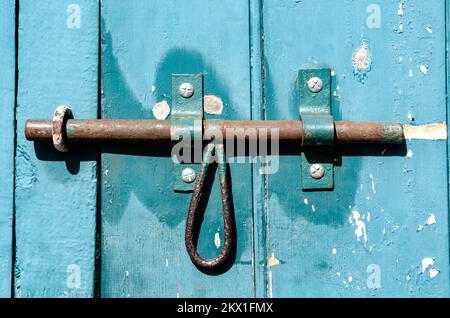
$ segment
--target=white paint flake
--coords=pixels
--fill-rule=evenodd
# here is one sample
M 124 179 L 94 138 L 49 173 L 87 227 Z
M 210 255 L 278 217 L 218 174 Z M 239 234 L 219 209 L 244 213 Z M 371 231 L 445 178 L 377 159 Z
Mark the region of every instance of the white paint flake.
M 424 226 L 423 225 L 419 225 L 417 229 L 417 232 L 421 232 L 424 228 Z
M 400 23 L 399 26 L 398 32 L 401 33 L 405 32 L 404 31 L 403 23 Z
M 408 76 L 411 77 L 415 76 L 414 75 L 414 73 L 412 69 L 410 69 L 409 72 Z
M 221 244 L 220 234 L 221 233 L 217 232 L 214 237 L 214 242 L 217 249 L 219 248 Z
M 337 254 L 337 249 L 335 248 L 332 249 L 332 254 L 335 255 Z
M 404 15 L 404 9 L 403 5 L 404 7 L 403 1 L 399 3 L 399 6 L 397 12 L 398 16 L 403 17 Z
M 370 223 L 371 221 L 371 214 L 372 213 L 368 212 L 367 217 L 367 222 Z
M 391 232 L 393 233 L 399 230 L 400 228 L 401 227 L 397 225 L 395 226 L 394 226 Z
M 153 85 L 152 84 L 151 91 L 153 94 L 156 90 L 156 87 Z
M 439 270 L 432 268 L 431 268 L 429 272 L 430 278 L 432 279 L 436 277 L 440 272 Z
M 352 216 L 350 219 L 350 223 L 356 227 L 355 230 L 355 234 L 357 238 L 358 241 L 360 241 L 362 237 L 364 241 L 364 243 L 367 243 L 368 239 L 367 235 L 366 226 L 365 222 L 361 220 L 361 216 L 359 212 L 355 210 L 356 211 L 352 211 Z
M 434 265 L 435 261 L 433 258 L 429 257 L 422 259 L 422 273 L 423 273 L 430 267 Z
M 350 284 L 353 280 L 353 277 L 351 276 L 352 275 L 348 276 L 348 281 Z
M 371 185 L 373 194 L 374 194 L 378 193 L 376 192 L 374 178 L 372 174 L 370 174 Z
M 430 34 L 434 33 L 433 32 L 433 30 L 431 26 L 426 26 L 426 31 Z
M 426 75 L 428 73 L 429 67 L 424 65 L 421 65 L 419 68 L 422 73 Z
M 406 157 L 407 155 L 408 158 L 412 158 L 414 154 L 413 154 L 412 150 L 408 149 Z
M 360 73 L 366 73 L 371 70 L 370 69 L 372 61 L 367 43 L 363 41 L 360 47 L 357 48 L 354 52 L 352 58 L 352 62 L 355 72 Z
M 169 267 L 169 262 L 167 258 L 166 257 L 165 262 L 166 267 Z
M 155 104 L 152 109 L 153 114 L 156 119 L 161 120 L 165 120 L 170 113 L 170 108 L 168 104 L 165 100 Z
M 208 95 L 204 96 L 204 111 L 209 114 L 219 115 L 222 114 L 223 108 L 223 103 L 221 98 L 213 95 Z
M 109 171 L 107 168 L 104 172 L 104 175 L 107 176 L 108 176 L 109 172 Z
M 427 220 L 426 225 L 432 225 L 436 224 L 436 219 L 435 214 L 432 213 Z
M 304 200 L 303 200 L 305 205 L 308 205 L 309 201 L 308 203 L 308 198 L 304 198 Z
M 316 211 L 316 207 L 313 205 L 311 205 L 311 208 L 314 213 Z

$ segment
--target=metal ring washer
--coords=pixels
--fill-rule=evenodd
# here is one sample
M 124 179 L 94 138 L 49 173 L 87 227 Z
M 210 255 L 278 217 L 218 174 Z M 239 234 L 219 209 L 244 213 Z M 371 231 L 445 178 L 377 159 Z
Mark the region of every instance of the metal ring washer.
M 55 111 L 54 110 L 52 129 L 52 136 L 54 147 L 60 152 L 68 152 L 69 148 L 67 140 L 66 127 L 67 120 L 73 118 L 72 112 L 69 106 L 64 105 L 57 107 Z

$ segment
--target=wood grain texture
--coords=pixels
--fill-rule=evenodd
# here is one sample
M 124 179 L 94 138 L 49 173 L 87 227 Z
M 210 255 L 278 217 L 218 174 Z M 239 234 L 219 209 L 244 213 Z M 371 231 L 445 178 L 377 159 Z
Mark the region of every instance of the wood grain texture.
M 19 81 L 17 115 L 18 132 L 16 166 L 16 234 L 15 297 L 93 297 L 94 282 L 95 237 L 97 169 L 95 148 L 88 146 L 73 148 L 71 154 L 60 154 L 49 144 L 26 142 L 22 128 L 28 118 L 50 118 L 58 105 L 70 105 L 76 118 L 97 118 L 98 38 L 98 2 L 91 0 L 77 0 L 75 7 L 72 2 L 47 0 L 39 1 L 20 1 L 19 28 Z M 76 12 L 80 12 L 80 25 L 77 20 Z
M 449 297 L 447 153 L 447 141 L 409 141 L 405 149 L 363 148 L 337 151 L 337 155 L 342 155 L 342 163 L 335 168 L 335 192 L 302 193 L 299 170 L 301 156 L 286 156 L 281 159 L 279 173 L 269 177 L 267 201 L 270 235 L 269 255 L 270 259 L 268 296 L 337 297 Z M 266 109 L 268 119 L 298 119 L 298 103 L 293 90 L 298 69 L 325 66 L 331 67 L 336 74 L 333 101 L 335 118 L 347 120 L 385 121 L 421 124 L 441 123 L 446 121 L 446 66 L 445 1 L 406 1 L 400 9 L 398 1 L 378 1 L 375 8 L 372 1 L 320 1 L 320 7 L 315 0 L 287 1 L 265 0 L 263 11 L 264 21 Z M 379 9 L 381 16 L 379 29 L 373 15 Z M 374 279 L 378 272 L 380 280 L 378 285 Z M 428 267 L 430 259 L 435 263 Z
M 184 229 L 190 198 L 189 194 L 173 193 L 172 188 L 172 164 L 169 150 L 158 147 L 104 148 L 102 160 L 102 297 L 242 297 L 254 295 L 252 264 L 252 205 L 251 166 L 247 164 L 233 164 L 231 168 L 238 242 L 235 264 L 229 271 L 217 276 L 207 275 L 199 271 L 191 262 L 185 249 Z M 102 10 L 102 111 L 105 118 L 153 118 L 151 106 L 164 100 L 171 106 L 171 73 L 205 73 L 205 94 L 219 96 L 225 105 L 221 115 L 206 115 L 210 118 L 250 119 L 249 7 L 247 1 L 127 1 L 104 0 Z M 218 182 L 216 176 L 199 240 L 199 251 L 202 256 L 212 259 L 219 251 L 217 235 L 223 243 L 222 215 Z
M 15 59 L 16 55 L 15 46 L 15 0 L 0 1 L 0 52 L 0 94 L 0 190 L 0 288 L 0 298 L 11 297 L 12 245 L 13 204 L 14 170 L 14 143 L 15 139 L 14 134 L 15 126 L 14 122 L 15 102 Z

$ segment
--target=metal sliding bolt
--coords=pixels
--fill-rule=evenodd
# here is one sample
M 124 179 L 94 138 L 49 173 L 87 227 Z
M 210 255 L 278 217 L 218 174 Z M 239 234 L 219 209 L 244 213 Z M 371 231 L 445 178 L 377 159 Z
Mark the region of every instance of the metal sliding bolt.
M 312 178 L 317 179 L 315 180 L 322 179 L 324 176 L 325 170 L 323 166 L 319 164 L 313 164 L 312 166 L 311 164 L 309 171 Z
M 182 97 L 185 98 L 189 98 L 193 96 L 195 90 L 194 89 L 193 85 L 190 83 L 182 83 L 179 88 L 179 92 Z
M 321 91 L 323 87 L 323 82 L 320 78 L 316 77 L 314 77 L 310 79 L 307 84 L 310 91 L 314 93 L 317 93 Z
M 183 181 L 186 183 L 192 183 L 196 179 L 196 175 L 195 171 L 191 168 L 185 168 L 182 172 L 181 176 Z

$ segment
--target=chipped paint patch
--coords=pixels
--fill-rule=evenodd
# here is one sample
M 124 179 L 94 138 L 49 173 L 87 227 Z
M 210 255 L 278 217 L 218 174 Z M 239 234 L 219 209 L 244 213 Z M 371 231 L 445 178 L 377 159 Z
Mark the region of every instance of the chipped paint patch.
M 308 203 L 308 198 L 304 198 L 304 204 L 307 205 L 308 205 L 309 201 Z
M 332 254 L 335 255 L 337 254 L 337 249 L 335 248 L 332 249 Z
M 429 69 L 429 67 L 424 65 L 421 65 L 419 68 L 421 72 L 425 75 L 428 73 Z
M 398 10 L 397 11 L 397 15 L 401 17 L 405 16 L 404 15 L 404 4 L 402 0 L 399 4 Z
M 204 111 L 209 114 L 219 115 L 222 114 L 223 108 L 223 103 L 221 98 L 213 95 L 208 95 L 204 96 Z
M 275 266 L 280 265 L 280 262 L 275 256 L 273 252 L 271 256 L 268 260 L 268 279 L 269 277 L 268 284 L 269 294 L 269 298 L 273 298 L 273 280 L 272 267 Z
M 371 55 L 366 41 L 364 40 L 363 39 L 361 46 L 357 48 L 354 52 L 352 56 L 352 63 L 354 71 L 355 76 L 361 81 L 363 81 L 367 74 L 371 69 L 372 61 Z
M 422 270 L 421 272 L 423 273 L 430 267 L 434 265 L 435 261 L 433 258 L 429 257 L 422 259 Z
M 378 193 L 376 191 L 375 185 L 374 178 L 372 174 L 370 174 L 370 177 L 369 175 L 371 182 L 371 186 L 373 194 L 374 194 Z
M 440 272 L 439 270 L 432 268 L 431 268 L 429 272 L 430 278 L 432 279 L 436 277 Z
M 167 258 L 166 257 L 165 262 L 166 267 L 169 267 L 169 262 Z
M 165 100 L 155 104 L 152 109 L 153 114 L 156 119 L 161 120 L 165 120 L 168 116 L 170 113 L 170 108 L 168 104 Z
M 426 225 L 432 225 L 436 224 L 436 218 L 434 214 L 432 213 L 427 220 Z
M 447 123 L 443 123 L 441 124 L 436 124 L 416 126 L 410 125 L 403 125 L 405 139 L 410 140 L 416 139 L 419 140 L 444 140 L 448 138 L 447 127 Z
M 352 211 L 352 215 L 349 219 L 351 224 L 355 227 L 355 234 L 357 238 L 358 242 L 359 241 L 363 238 L 365 244 L 367 243 L 368 239 L 366 228 L 366 225 L 364 221 L 362 221 L 361 216 L 359 212 L 355 210 L 356 211 Z
M 214 243 L 217 249 L 219 249 L 219 248 L 221 244 L 220 234 L 221 233 L 217 232 L 214 237 Z
M 433 32 L 433 30 L 431 26 L 426 26 L 426 31 L 430 34 L 434 33 Z
M 413 154 L 412 150 L 408 149 L 406 156 L 409 158 L 412 158 L 414 154 Z

